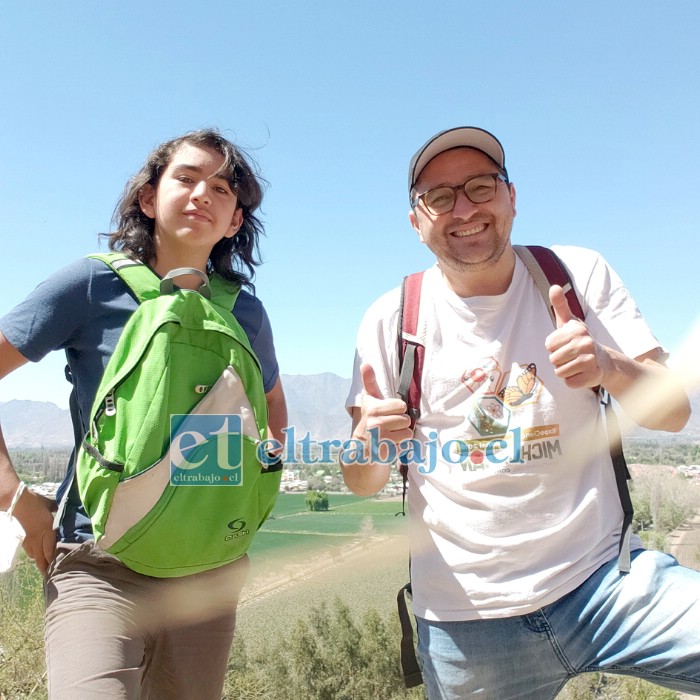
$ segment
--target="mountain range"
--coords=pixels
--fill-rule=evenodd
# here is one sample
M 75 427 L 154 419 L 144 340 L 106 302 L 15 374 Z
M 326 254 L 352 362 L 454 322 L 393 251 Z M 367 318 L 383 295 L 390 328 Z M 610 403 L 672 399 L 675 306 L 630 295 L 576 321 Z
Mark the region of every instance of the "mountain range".
M 344 405 L 351 381 L 331 373 L 312 375 L 281 375 L 287 401 L 290 425 L 295 427 L 297 440 L 301 438 L 308 432 L 315 441 L 330 439 L 346 439 L 350 433 L 350 420 Z M 52 403 L 26 400 L 13 400 L 0 403 L 0 423 L 8 447 L 70 447 L 73 443 L 73 430 L 69 412 Z
M 294 426 L 298 441 L 308 432 L 313 440 L 346 439 L 350 436 L 350 420 L 343 406 L 352 381 L 330 373 L 311 375 L 281 375 L 287 400 L 290 426 Z M 22 400 L 12 400 L 0 404 L 0 424 L 8 447 L 70 447 L 73 442 L 73 431 L 68 409 L 60 408 L 53 403 Z M 700 391 L 692 396 L 693 414 L 681 437 L 691 440 L 700 440 Z M 659 437 L 667 434 L 638 429 L 633 435 Z

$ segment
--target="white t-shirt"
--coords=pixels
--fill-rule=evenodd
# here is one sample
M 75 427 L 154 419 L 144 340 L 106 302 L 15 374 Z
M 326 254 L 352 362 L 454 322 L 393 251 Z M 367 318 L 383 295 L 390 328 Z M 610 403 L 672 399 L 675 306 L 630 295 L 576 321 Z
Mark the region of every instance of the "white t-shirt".
M 505 295 L 461 298 L 448 288 L 437 265 L 424 274 L 420 321 L 424 326 L 426 348 L 420 412 L 409 474 L 408 502 L 414 613 L 432 620 L 464 620 L 528 614 L 570 592 L 618 552 L 622 514 L 598 399 L 592 389 L 571 390 L 555 375 L 543 342 L 554 328 L 543 298 L 521 261 L 517 258 L 513 279 Z M 618 277 L 597 252 L 575 247 L 554 247 L 571 273 L 591 334 L 600 342 L 633 358 L 660 346 Z M 360 361 L 372 364 L 384 396 L 395 396 L 398 382 L 397 324 L 400 293 L 397 288 L 378 299 L 368 310 L 359 329 L 354 377 L 347 406 L 359 406 L 361 396 Z

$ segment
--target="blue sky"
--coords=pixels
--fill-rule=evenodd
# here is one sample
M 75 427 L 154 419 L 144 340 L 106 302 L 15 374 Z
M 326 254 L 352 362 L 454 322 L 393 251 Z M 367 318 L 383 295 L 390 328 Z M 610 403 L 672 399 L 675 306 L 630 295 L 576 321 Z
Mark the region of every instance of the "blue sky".
M 513 240 L 520 243 L 587 245 L 602 252 L 624 280 L 662 343 L 678 351 L 699 316 L 697 193 L 700 3 L 690 0 L 663 3 L 639 0 L 573 2 L 413 2 L 409 0 L 201 2 L 53 2 L 10 0 L 3 5 L 2 23 L 0 178 L 3 216 L 0 252 L 1 316 L 54 269 L 98 248 L 97 233 L 109 230 L 112 211 L 125 183 L 155 144 L 193 128 L 216 125 L 253 154 L 270 184 L 263 209 L 267 232 L 256 287 L 271 317 L 282 373 L 350 375 L 357 326 L 367 305 L 407 274 L 432 264 L 429 252 L 420 245 L 407 220 L 406 170 L 411 154 L 434 132 L 456 125 L 478 125 L 493 131 L 505 145 L 508 168 L 519 195 Z M 0 401 L 21 397 L 67 405 L 68 386 L 62 376 L 63 359 L 57 356 L 14 373 L 0 384 Z

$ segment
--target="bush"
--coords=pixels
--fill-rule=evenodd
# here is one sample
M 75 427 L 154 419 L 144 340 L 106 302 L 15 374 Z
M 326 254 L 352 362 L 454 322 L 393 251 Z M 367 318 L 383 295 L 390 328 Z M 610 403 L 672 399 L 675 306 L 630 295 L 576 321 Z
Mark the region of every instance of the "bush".
M 306 618 L 297 620 L 275 648 L 259 655 L 251 661 L 244 653 L 232 654 L 236 660 L 231 666 L 226 688 L 233 691 L 238 682 L 234 676 L 246 679 L 244 693 L 226 695 L 225 698 L 268 698 L 272 700 L 363 700 L 410 698 L 423 698 L 423 689 L 405 690 L 400 673 L 399 648 L 400 633 L 397 618 L 392 614 L 389 623 L 374 610 L 367 611 L 359 623 L 352 619 L 349 607 L 337 598 L 330 611 L 325 604 L 311 610 Z M 249 695 L 251 678 L 255 694 Z
M 662 552 L 668 552 L 667 533 L 651 530 L 646 530 L 638 533 L 642 541 L 643 545 L 646 549 L 654 550 Z
M 327 494 L 319 491 L 308 491 L 305 501 L 309 511 L 329 511 L 329 502 Z
M 30 698 L 37 700 L 47 697 L 45 682 L 45 663 L 43 643 L 43 601 L 42 580 L 32 562 L 23 557 L 15 571 L 0 576 L 0 671 L 0 698 L 11 698 L 15 700 Z

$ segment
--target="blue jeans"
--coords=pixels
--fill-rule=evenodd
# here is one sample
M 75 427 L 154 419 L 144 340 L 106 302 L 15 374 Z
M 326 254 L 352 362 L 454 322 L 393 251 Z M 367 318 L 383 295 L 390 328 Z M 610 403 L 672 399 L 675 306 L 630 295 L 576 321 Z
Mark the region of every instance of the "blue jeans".
M 700 573 L 680 566 L 672 556 L 653 551 L 637 550 L 632 553 L 633 566 L 627 575 L 618 574 L 616 559 L 604 565 L 581 586 L 558 601 L 531 614 L 501 619 L 451 622 L 436 622 L 418 618 L 418 654 L 422 665 L 427 694 L 430 700 L 472 698 L 483 700 L 546 700 L 555 697 L 568 680 L 580 673 L 596 671 L 635 676 L 681 692 L 700 694 Z

